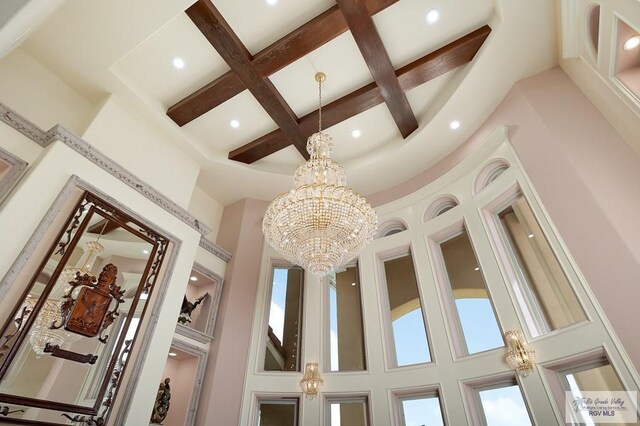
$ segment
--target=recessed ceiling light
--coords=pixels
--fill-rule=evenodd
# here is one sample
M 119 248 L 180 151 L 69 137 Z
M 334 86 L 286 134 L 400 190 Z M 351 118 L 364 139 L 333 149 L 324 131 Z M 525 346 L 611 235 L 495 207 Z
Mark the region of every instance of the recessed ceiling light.
M 174 352 L 170 352 L 168 355 L 172 357 L 174 357 L 178 355 Z
M 149 250 L 144 249 L 143 251 L 142 249 L 142 253 L 145 254 L 149 254 Z
M 236 119 L 233 119 L 229 121 L 229 125 L 233 128 L 238 128 L 240 126 L 240 122 Z
M 271 6 L 275 6 L 278 2 L 278 0 L 265 0 L 267 4 Z
M 530 237 L 530 239 L 534 237 L 534 235 L 533 234 L 529 234 L 528 237 L 529 239 Z
M 191 276 L 190 279 L 192 281 L 196 281 L 199 279 L 195 276 Z
M 473 270 L 478 271 L 479 271 L 479 269 L 481 268 L 477 267 Z
M 440 14 L 439 10 L 436 9 L 432 9 L 427 12 L 425 19 L 428 24 L 432 24 L 436 23 L 439 19 L 440 18 Z
M 355 286 L 356 286 L 356 283 L 354 282 L 350 285 Z
M 460 126 L 460 122 L 457 120 L 455 120 L 451 122 L 449 126 L 452 130 L 455 130 L 459 128 Z
M 640 44 L 640 35 L 635 35 L 626 40 L 623 46 L 623 49 L 628 51 L 637 48 Z
M 352 129 L 351 136 L 354 138 L 358 138 L 362 135 L 362 131 L 358 129 L 354 129 L 353 131 Z
M 178 69 L 183 69 L 185 65 L 185 61 L 181 58 L 179 57 L 175 57 L 172 62 L 174 67 Z

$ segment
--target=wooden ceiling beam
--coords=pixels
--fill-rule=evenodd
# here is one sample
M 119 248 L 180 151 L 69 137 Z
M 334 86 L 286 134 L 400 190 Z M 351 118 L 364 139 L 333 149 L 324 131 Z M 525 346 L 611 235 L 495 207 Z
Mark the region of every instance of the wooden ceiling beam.
M 490 26 L 486 25 L 395 71 L 401 88 L 405 92 L 472 61 L 491 31 Z M 326 127 L 330 127 L 384 102 L 384 100 L 375 83 L 371 83 L 323 107 L 323 122 Z M 287 139 L 280 130 L 276 130 L 252 142 L 230 152 L 228 158 L 234 160 L 250 164 L 272 153 L 289 145 Z M 299 121 L 300 130 L 308 136 L 316 130 L 318 115 L 317 110 L 303 117 Z
M 261 77 L 267 77 L 322 46 L 348 30 L 348 26 L 338 6 L 334 6 L 256 54 L 250 61 Z M 173 105 L 167 111 L 167 115 L 180 126 L 184 125 L 244 91 L 245 87 L 233 71 L 229 71 Z M 366 7 L 369 14 L 373 15 L 397 2 L 399 0 L 366 0 Z
M 103 219 L 86 229 L 88 233 L 105 235 L 121 227 L 115 222 L 111 221 L 107 219 Z
M 395 73 L 395 70 L 375 25 L 362 0 L 336 0 L 359 49 L 401 134 L 405 139 L 418 128 L 418 123 L 405 94 L 401 88 Z
M 298 128 L 297 117 L 268 78 L 262 77 L 251 64 L 250 54 L 210 0 L 199 0 L 185 11 L 190 18 L 230 67 L 242 83 L 246 87 L 283 132 L 289 140 L 305 158 L 309 157 L 306 148 L 306 138 Z

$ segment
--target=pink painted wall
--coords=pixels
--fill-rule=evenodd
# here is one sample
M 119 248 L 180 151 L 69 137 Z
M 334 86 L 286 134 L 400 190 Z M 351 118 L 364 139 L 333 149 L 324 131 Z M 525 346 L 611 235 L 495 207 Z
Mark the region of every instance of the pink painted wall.
M 560 68 L 555 68 L 517 82 L 497 109 L 469 140 L 433 167 L 394 188 L 367 197 L 373 205 L 381 205 L 411 193 L 431 182 L 449 170 L 477 148 L 499 126 L 508 124 L 510 140 L 543 203 L 577 263 L 637 369 L 640 369 L 640 341 L 636 325 L 640 322 L 640 312 L 637 307 L 640 300 L 640 183 L 640 159 Z
M 380 205 L 409 194 L 431 182 L 448 171 L 474 150 L 499 126 L 508 124 L 511 141 L 523 165 L 559 232 L 600 303 L 636 367 L 640 368 L 640 341 L 636 325 L 640 323 L 640 311 L 637 307 L 640 297 L 640 195 L 640 159 L 615 131 L 561 69 L 555 68 L 517 83 L 497 109 L 469 140 L 433 167 L 400 185 L 367 197 L 373 205 Z M 237 425 L 250 337 L 262 244 L 261 221 L 267 203 L 253 200 L 243 200 L 224 209 L 218 243 L 235 254 L 228 266 L 226 280 L 198 418 L 197 425 Z
M 267 205 L 264 201 L 245 199 L 224 208 L 217 240 L 217 244 L 233 253 L 233 257 L 226 267 L 225 280 L 217 319 L 200 401 L 196 425 L 201 426 L 221 425 L 230 426 L 238 424 L 251 334 L 263 241 L 262 230 L 262 217 Z

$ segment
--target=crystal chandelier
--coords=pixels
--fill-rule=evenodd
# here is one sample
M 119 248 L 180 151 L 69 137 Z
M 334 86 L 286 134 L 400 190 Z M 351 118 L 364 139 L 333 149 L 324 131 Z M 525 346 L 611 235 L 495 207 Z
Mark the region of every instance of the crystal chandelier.
M 353 259 L 373 237 L 377 229 L 377 215 L 364 198 L 346 187 L 346 176 L 343 167 L 331 160 L 330 155 L 333 148 L 333 139 L 322 131 L 322 83 L 326 78 L 325 73 L 317 73 L 315 78 L 319 85 L 319 131 L 311 136 L 306 143 L 310 158 L 307 162 L 298 167 L 294 175 L 295 188 L 276 197 L 268 207 L 263 222 L 263 231 L 268 243 L 289 261 L 300 266 L 318 276 L 324 276 Z
M 68 282 L 74 279 L 77 273 L 84 274 L 90 274 L 94 263 L 100 253 L 104 252 L 104 247 L 96 241 L 87 241 L 83 248 L 83 254 L 74 268 L 67 268 L 62 271 L 54 287 L 38 313 L 30 332 L 29 337 L 29 342 L 34 352 L 38 355 L 44 355 L 44 348 L 47 343 L 54 345 L 62 346 L 65 343 L 71 343 L 77 341 L 81 336 L 73 333 L 69 333 L 62 329 L 52 329 L 50 328 L 53 323 L 58 323 L 62 320 L 61 311 L 62 299 L 68 287 Z M 27 308 L 29 312 L 32 312 L 37 302 L 37 298 L 30 295 L 26 298 L 23 306 Z

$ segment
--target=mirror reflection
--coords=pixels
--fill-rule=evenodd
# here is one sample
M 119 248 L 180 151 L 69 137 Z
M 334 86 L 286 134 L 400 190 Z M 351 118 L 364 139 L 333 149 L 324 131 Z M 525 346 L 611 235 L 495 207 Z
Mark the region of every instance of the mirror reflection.
M 26 291 L 21 302 L 3 328 L 0 352 L 0 401 L 19 404 L 21 411 L 10 414 L 12 418 L 60 423 L 62 414 L 41 408 L 65 411 L 64 417 L 72 420 L 74 411 L 96 414 L 109 406 L 119 381 L 114 379 L 123 368 L 135 337 L 163 256 L 165 246 L 159 247 L 152 235 L 135 223 L 110 217 L 95 205 L 85 199 L 70 221 Z

